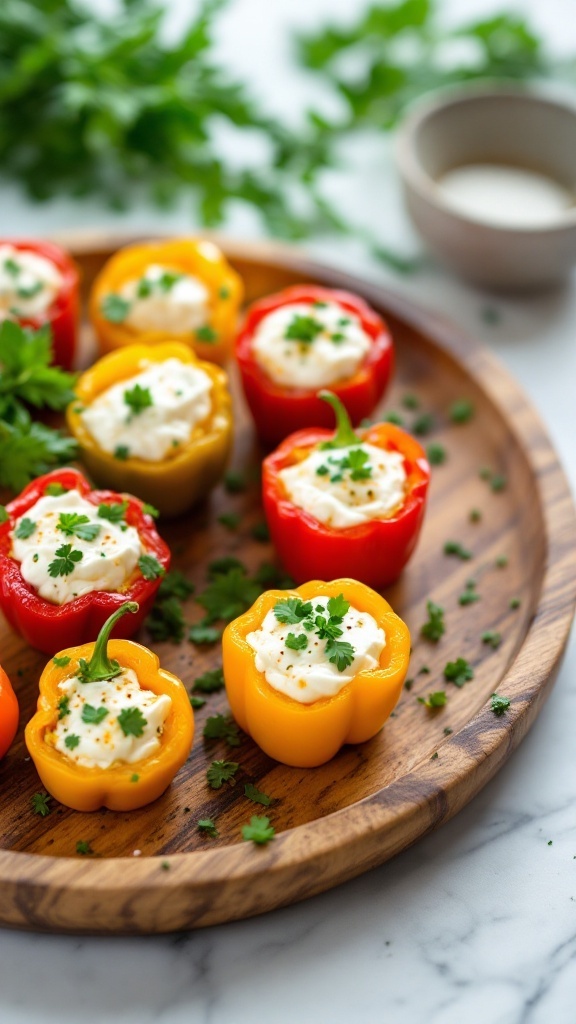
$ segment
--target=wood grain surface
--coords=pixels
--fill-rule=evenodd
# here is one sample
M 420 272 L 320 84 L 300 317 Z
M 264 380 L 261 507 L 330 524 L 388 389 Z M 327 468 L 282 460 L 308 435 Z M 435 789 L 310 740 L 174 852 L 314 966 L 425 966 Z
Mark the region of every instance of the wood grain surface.
M 111 933 L 148 933 L 202 926 L 253 915 L 316 894 L 385 861 L 452 816 L 496 773 L 534 721 L 557 673 L 573 616 L 576 593 L 576 543 L 574 510 L 565 479 L 544 429 L 523 394 L 494 358 L 452 326 L 378 287 L 318 265 L 285 248 L 227 244 L 223 247 L 245 280 L 249 300 L 298 281 L 312 281 L 360 292 L 388 319 L 397 346 L 397 375 L 381 410 L 401 412 L 409 428 L 419 414 L 402 408 L 402 395 L 417 394 L 422 411 L 433 413 L 435 427 L 424 441 L 444 444 L 448 455 L 445 465 L 434 467 L 429 508 L 419 547 L 403 578 L 384 594 L 410 627 L 413 638 L 411 684 L 382 733 L 366 745 L 346 748 L 329 764 L 311 771 L 286 768 L 268 759 L 248 738 L 231 751 L 224 742 L 202 740 L 205 717 L 227 708 L 223 693 L 213 694 L 196 714 L 197 736 L 192 755 L 164 797 L 140 812 L 79 814 L 53 803 L 45 819 L 31 812 L 31 796 L 42 789 L 23 742 L 23 726 L 33 713 L 44 656 L 30 649 L 2 620 L 0 627 L 1 662 L 14 682 L 21 705 L 21 726 L 15 744 L 0 765 L 0 923 L 23 928 Z M 174 552 L 174 562 L 202 591 L 209 561 L 226 554 L 238 556 L 252 570 L 275 559 L 271 545 L 254 540 L 251 529 L 262 520 L 258 476 L 261 455 L 232 370 L 237 429 L 233 465 L 252 481 L 245 492 L 230 496 L 222 486 L 194 514 L 159 527 Z M 220 648 L 154 643 L 144 630 L 138 639 L 157 650 L 163 664 L 191 687 L 196 676 L 221 664 Z M 82 267 L 86 287 L 105 258 L 128 238 L 66 238 Z M 240 828 L 255 813 L 268 813 L 278 833 L 265 849 L 241 841 Z M 215 757 L 240 761 L 237 784 L 214 791 L 207 786 L 205 769 Z M 447 630 L 439 645 L 430 644 L 419 635 L 429 598 L 445 607 Z M 444 665 L 461 656 L 474 665 L 475 678 L 460 689 L 443 679 Z M 468 397 L 477 411 L 469 425 L 453 425 L 447 413 L 451 402 Z M 244 797 L 244 783 L 252 782 L 275 799 L 268 811 Z M 431 713 L 416 699 L 440 688 L 448 692 L 447 707 Z M 507 487 L 495 494 L 478 473 L 484 466 L 507 478 Z M 442 553 L 446 540 L 457 540 L 474 554 L 468 562 Z M 498 718 L 490 709 L 490 695 L 496 691 L 511 699 L 510 711 Z M 195 827 L 199 818 L 216 818 L 219 838 L 206 838 Z M 458 598 L 473 577 L 481 600 L 461 607 Z M 225 512 L 239 513 L 242 525 L 231 531 L 217 520 Z M 187 622 L 199 621 L 203 613 L 191 596 L 186 606 Z M 503 640 L 496 650 L 480 639 L 484 631 L 499 631 Z M 76 855 L 77 840 L 89 841 L 93 855 Z M 89 360 L 92 342 L 86 328 L 84 357 Z M 473 507 L 483 513 L 479 523 L 469 520 Z M 521 600 L 520 608 L 509 608 L 513 597 Z

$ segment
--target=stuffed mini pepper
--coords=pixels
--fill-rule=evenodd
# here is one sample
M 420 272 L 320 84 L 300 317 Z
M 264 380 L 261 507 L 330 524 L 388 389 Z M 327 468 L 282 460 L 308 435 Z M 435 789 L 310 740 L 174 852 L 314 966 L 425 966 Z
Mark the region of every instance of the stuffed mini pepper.
M 181 680 L 161 668 L 155 654 L 138 644 L 125 640 L 108 641 L 111 629 L 127 613 L 138 614 L 138 605 L 127 601 L 108 618 L 95 642 L 62 650 L 45 668 L 41 677 L 37 712 L 26 727 L 25 737 L 27 748 L 45 788 L 59 802 L 78 811 L 94 811 L 103 806 L 117 811 L 129 811 L 150 803 L 164 792 L 189 755 L 193 740 L 194 722 L 189 697 Z
M 2 758 L 8 751 L 13 741 L 17 731 L 19 718 L 19 708 L 17 699 L 8 677 L 2 668 L 0 668 L 0 758 Z
M 241 280 L 214 243 L 201 239 L 180 238 L 166 241 L 154 241 L 132 245 L 120 250 L 107 262 L 94 282 L 89 301 L 89 311 L 102 353 L 135 342 L 149 345 L 176 339 L 188 343 L 200 358 L 221 364 L 228 358 L 236 327 L 236 319 L 243 292 Z
M 243 328 L 237 340 L 236 351 L 244 390 L 260 439 L 267 445 L 274 445 L 296 430 L 313 426 L 331 426 L 330 412 L 317 396 L 318 389 L 329 387 L 338 395 L 354 424 L 369 416 L 384 392 L 392 370 L 393 348 L 391 336 L 384 322 L 361 298 L 346 292 L 308 285 L 298 285 L 256 302 L 249 308 Z
M 77 398 L 67 409 L 67 425 L 80 444 L 83 460 L 92 476 L 98 483 L 115 488 L 126 488 L 157 508 L 161 514 L 171 516 L 181 514 L 206 495 L 224 473 L 232 442 L 232 409 L 226 373 L 212 363 L 199 361 L 189 347 L 181 342 L 167 342 L 156 345 L 132 345 L 105 356 L 79 378 L 75 390 Z
M 79 312 L 79 275 L 75 263 L 65 251 L 53 243 L 42 241 L 9 240 L 0 242 L 0 319 L 13 319 L 25 327 L 38 329 L 44 325 L 51 327 L 53 362 L 68 370 L 72 367 L 76 350 Z
M 381 729 L 400 696 L 410 657 L 410 635 L 407 627 L 383 598 L 356 580 L 340 579 L 330 582 L 310 581 L 293 591 L 268 591 L 261 595 L 250 610 L 227 626 L 223 638 L 223 668 L 228 699 L 233 714 L 238 723 L 270 757 L 294 767 L 315 767 L 329 761 L 344 744 L 364 743 Z
M 337 419 L 337 431 L 331 431 L 315 428 L 298 432 L 287 438 L 263 463 L 263 502 L 272 540 L 287 571 L 299 582 L 311 576 L 328 580 L 337 572 L 348 574 L 377 589 L 388 585 L 397 578 L 414 550 L 423 520 L 430 473 L 425 454 L 418 442 L 400 428 L 390 423 L 375 424 L 357 433 L 353 430 L 343 405 L 333 393 L 323 392 L 320 397 L 333 406 Z
M 130 636 L 137 630 L 150 609 L 161 580 L 170 563 L 170 550 L 157 533 L 153 519 L 139 500 L 131 495 L 109 491 L 93 491 L 81 473 L 73 469 L 61 469 L 37 478 L 16 499 L 6 506 L 6 519 L 0 526 L 0 606 L 10 624 L 34 647 L 51 654 L 69 644 L 82 644 L 94 637 L 112 612 L 127 600 L 139 602 L 138 614 L 123 618 L 116 628 L 119 636 Z

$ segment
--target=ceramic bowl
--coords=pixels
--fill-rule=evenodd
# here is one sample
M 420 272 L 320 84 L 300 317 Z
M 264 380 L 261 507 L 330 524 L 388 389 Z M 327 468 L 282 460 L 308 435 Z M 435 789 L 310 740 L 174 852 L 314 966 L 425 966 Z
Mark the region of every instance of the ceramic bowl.
M 560 212 L 547 223 L 537 227 L 496 226 L 455 210 L 446 199 L 437 182 L 446 172 L 461 165 L 486 163 L 518 166 L 545 174 L 576 196 L 576 108 L 567 101 L 531 90 L 498 86 L 469 89 L 438 95 L 416 106 L 406 117 L 396 137 L 396 157 L 407 207 L 416 228 L 440 261 L 463 277 L 481 285 L 503 289 L 531 288 L 556 284 L 566 278 L 576 262 L 576 205 Z

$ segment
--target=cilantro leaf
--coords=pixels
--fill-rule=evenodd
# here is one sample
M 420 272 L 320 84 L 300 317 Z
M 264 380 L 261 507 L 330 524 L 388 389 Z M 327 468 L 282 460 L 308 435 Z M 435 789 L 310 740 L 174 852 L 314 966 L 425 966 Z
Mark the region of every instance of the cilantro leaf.
M 71 659 L 68 655 L 64 655 L 61 657 L 54 656 L 52 660 L 54 664 L 58 667 L 66 667 L 70 663 Z
M 0 349 L 1 359 L 0 382 L 0 415 L 5 418 L 8 409 L 16 403 L 23 403 L 39 408 L 48 408 L 62 411 L 74 396 L 72 390 L 76 376 L 52 365 L 52 343 L 50 327 L 46 325 L 38 330 L 25 329 L 14 321 L 6 319 L 0 323 Z
M 222 635 L 221 631 L 217 628 L 207 624 L 207 620 L 204 620 L 192 626 L 189 631 L 188 637 L 191 642 L 197 645 L 212 644 L 218 641 Z
M 461 688 L 467 682 L 474 678 L 474 671 L 472 666 L 466 659 L 459 657 L 453 662 L 448 662 L 444 669 L 444 678 L 448 681 L 453 682 L 457 687 Z
M 427 698 L 419 697 L 417 698 L 418 702 L 432 710 L 445 706 L 447 702 L 447 696 L 445 691 L 437 691 L 429 694 Z
M 218 338 L 218 334 L 214 328 L 209 323 L 197 328 L 195 333 L 197 340 L 210 344 L 216 342 Z
M 81 718 L 84 723 L 89 724 L 99 725 L 104 719 L 108 715 L 108 711 L 105 707 L 101 706 L 97 708 L 85 702 L 82 709 Z
M 69 705 L 70 699 L 68 695 L 63 695 L 59 700 L 57 705 L 58 715 L 58 720 L 60 720 L 67 716 L 70 712 Z
M 83 559 L 83 554 L 81 551 L 72 549 L 72 544 L 59 546 L 55 553 L 56 557 L 48 566 L 48 573 L 53 578 L 69 575 L 73 572 L 76 564 Z
M 163 599 L 170 597 L 174 597 L 181 601 L 185 600 L 193 593 L 195 588 L 193 583 L 191 583 L 183 573 L 178 570 L 172 570 L 163 576 L 158 592 L 159 597 Z
M 0 447 L 2 454 L 0 461 L 0 485 L 19 492 L 33 479 L 48 472 L 56 466 L 74 459 L 78 451 L 78 445 L 74 438 L 63 435 L 59 430 L 55 430 L 37 422 L 32 422 L 26 410 L 22 407 L 13 423 L 0 418 Z
M 299 314 L 295 314 L 286 329 L 284 337 L 289 340 L 295 340 L 305 344 L 311 344 L 323 329 L 323 324 L 312 317 Z
M 145 625 L 153 639 L 157 641 L 169 641 L 176 644 L 183 640 L 186 626 L 181 601 L 174 595 L 157 600 L 146 620 Z
M 222 668 L 211 670 L 210 669 L 195 679 L 192 689 L 199 692 L 208 693 L 218 692 L 224 688 L 224 677 Z
M 267 817 L 252 816 L 248 825 L 244 825 L 241 830 L 242 838 L 246 841 L 251 841 L 258 845 L 264 845 L 274 838 L 275 833 L 275 829 L 270 823 L 270 819 Z
M 80 855 L 92 855 L 94 852 L 89 842 L 87 841 L 79 840 L 76 844 L 76 853 Z
M 142 510 L 145 514 L 150 515 L 153 519 L 157 519 L 160 515 L 159 510 L 153 505 L 145 501 L 142 506 Z
M 463 560 L 470 560 L 473 556 L 472 552 L 465 548 L 460 543 L 453 541 L 447 541 L 444 545 L 443 551 L 445 555 L 453 555 Z
M 142 388 L 140 384 L 135 384 L 133 388 L 125 391 L 123 397 L 124 401 L 130 408 L 132 415 L 136 416 L 153 405 L 153 399 L 149 388 Z
M 511 704 L 510 698 L 493 693 L 491 697 L 491 709 L 495 715 L 502 716 L 507 711 Z
M 219 833 L 213 820 L 213 819 L 208 818 L 198 820 L 196 827 L 201 833 L 210 837 L 210 838 L 214 838 L 218 837 Z
M 138 707 L 130 707 L 122 710 L 117 717 L 117 721 L 122 731 L 126 736 L 131 735 L 137 737 L 141 737 L 147 724 L 147 720 Z
M 245 570 L 235 567 L 224 573 L 216 575 L 197 599 L 199 604 L 206 610 L 209 622 L 219 619 L 226 621 L 230 621 L 246 611 L 254 602 L 259 595 L 260 591 L 258 584 L 247 576 Z
M 149 581 L 155 580 L 164 575 L 166 571 L 156 557 L 148 554 L 143 554 L 138 560 L 138 566 L 144 578 Z
M 38 792 L 33 794 L 31 800 L 33 813 L 37 814 L 43 817 L 45 817 L 50 814 L 51 810 L 49 803 L 51 798 L 46 792 Z
M 235 776 L 240 766 L 238 763 L 224 760 L 214 760 L 207 770 L 206 774 L 207 780 L 211 788 L 216 789 L 220 789 L 225 781 L 231 785 L 235 785 Z
M 26 517 L 23 517 L 18 524 L 14 532 L 15 537 L 19 539 L 27 539 L 35 532 L 37 524 L 36 522 Z
M 125 445 L 117 445 L 114 451 L 114 456 L 117 460 L 121 461 L 125 461 L 130 457 L 130 452 L 129 448 Z
M 202 708 L 206 704 L 206 700 L 202 698 L 192 695 L 189 696 L 190 702 L 192 708 L 196 710 Z
M 91 523 L 89 518 L 86 514 L 68 513 L 60 513 L 56 528 L 68 536 L 74 536 L 87 541 L 92 541 L 97 537 L 101 529 L 100 525 Z
M 313 610 L 311 602 L 304 602 L 299 598 L 287 598 L 276 603 L 274 607 L 274 614 L 279 622 L 287 624 L 298 624 L 311 615 Z
M 446 450 L 443 445 L 436 443 L 431 443 L 427 448 L 426 453 L 430 465 L 442 465 L 446 460 Z
M 120 524 L 124 522 L 128 504 L 127 500 L 122 502 L 102 503 L 98 506 L 97 516 L 115 524 Z
M 218 521 L 227 528 L 234 531 L 239 525 L 241 521 L 241 516 L 237 513 L 231 512 L 229 513 L 223 513 L 218 516 Z
M 331 619 L 334 621 L 338 620 L 341 621 L 349 610 L 350 608 L 350 604 L 344 597 L 342 593 L 336 597 L 330 597 L 327 603 L 327 609 Z
M 430 600 L 427 603 L 428 620 L 421 628 L 421 635 L 432 642 L 437 643 L 445 632 L 444 613 L 444 609 Z
M 493 649 L 497 649 L 500 645 L 502 641 L 502 637 L 500 633 L 496 631 L 487 631 L 483 633 L 481 638 L 483 643 L 489 645 Z
M 239 746 L 241 743 L 238 727 L 230 715 L 226 716 L 221 714 L 217 714 L 207 718 L 204 726 L 203 733 L 204 738 L 209 739 L 223 739 L 230 746 Z
M 473 418 L 474 412 L 474 407 L 472 401 L 465 399 L 455 401 L 450 407 L 449 416 L 453 423 L 458 424 L 463 424 L 467 423 Z
M 80 737 L 74 734 L 70 734 L 65 737 L 64 743 L 66 747 L 71 750 L 75 749 L 79 745 L 80 741 Z
M 355 656 L 355 651 L 353 647 L 349 642 L 329 639 L 326 645 L 326 655 L 329 661 L 335 665 L 339 672 L 343 672 L 353 661 Z
M 298 651 L 305 650 L 308 646 L 309 640 L 306 634 L 295 635 L 294 633 L 290 632 L 287 636 L 285 642 L 286 647 L 292 650 Z
M 261 791 L 252 783 L 246 783 L 244 789 L 244 795 L 253 802 L 265 806 L 269 806 L 274 802 L 272 797 Z
M 123 323 L 130 311 L 131 303 L 118 294 L 112 293 L 108 293 L 102 301 L 100 308 L 102 316 L 108 321 L 112 323 Z

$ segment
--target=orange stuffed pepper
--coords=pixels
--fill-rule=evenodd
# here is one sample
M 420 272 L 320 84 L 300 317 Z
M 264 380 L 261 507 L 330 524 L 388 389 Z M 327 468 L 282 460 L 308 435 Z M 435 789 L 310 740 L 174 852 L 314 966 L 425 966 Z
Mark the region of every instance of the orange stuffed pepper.
M 45 788 L 59 802 L 75 810 L 89 812 L 104 806 L 112 810 L 127 811 L 142 807 L 160 797 L 188 757 L 193 742 L 194 722 L 189 698 L 182 681 L 160 667 L 155 654 L 133 641 L 108 639 L 115 622 L 127 612 L 137 612 L 138 604 L 128 601 L 114 613 L 103 627 L 96 642 L 63 650 L 48 663 L 41 676 L 38 710 L 25 729 L 26 746 Z
M 272 758 L 294 767 L 316 767 L 330 760 L 344 744 L 364 743 L 379 731 L 397 703 L 407 671 L 410 654 L 409 629 L 380 595 L 353 579 L 340 579 L 329 582 L 311 581 L 291 591 L 268 591 L 261 595 L 250 610 L 229 624 L 223 635 L 223 665 L 226 688 L 231 710 L 240 727 Z
M 215 244 L 206 240 L 190 238 L 144 242 L 123 248 L 106 263 L 94 282 L 90 295 L 89 310 L 101 351 L 106 352 L 136 342 L 150 345 L 176 339 L 188 343 L 200 358 L 221 364 L 228 358 L 235 332 L 238 311 L 243 295 L 242 281 Z

